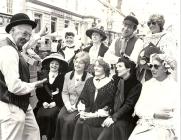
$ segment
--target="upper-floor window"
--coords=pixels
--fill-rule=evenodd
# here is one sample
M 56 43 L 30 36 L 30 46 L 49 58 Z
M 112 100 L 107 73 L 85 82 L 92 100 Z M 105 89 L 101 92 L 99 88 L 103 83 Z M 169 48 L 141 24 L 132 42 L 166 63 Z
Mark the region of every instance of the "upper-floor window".
M 64 23 L 64 28 L 67 28 L 69 25 L 70 21 L 69 20 L 65 20 Z
M 57 18 L 53 17 L 51 17 L 51 33 L 55 32 L 56 30 Z
M 35 14 L 34 16 L 36 24 L 37 22 L 37 27 L 35 29 L 35 33 L 39 32 L 41 28 L 42 15 L 40 14 Z
M 7 0 L 7 12 L 8 14 L 12 14 L 12 12 L 13 0 Z

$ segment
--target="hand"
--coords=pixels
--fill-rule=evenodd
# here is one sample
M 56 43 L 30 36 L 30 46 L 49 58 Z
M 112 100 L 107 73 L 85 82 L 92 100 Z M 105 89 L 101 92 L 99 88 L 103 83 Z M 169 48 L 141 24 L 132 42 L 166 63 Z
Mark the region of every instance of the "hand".
M 81 111 L 80 114 L 80 118 L 84 120 L 91 118 L 93 118 L 97 117 L 96 113 L 88 112 Z
M 164 109 L 156 113 L 154 113 L 154 118 L 159 119 L 169 119 L 173 117 L 172 112 L 173 114 L 174 109 Z
M 69 113 L 73 112 L 77 109 L 75 107 L 71 105 L 67 105 L 66 108 Z
M 46 102 L 44 102 L 43 105 L 44 108 L 49 108 L 49 104 Z
M 47 80 L 47 78 L 43 78 L 45 79 L 37 81 L 35 83 L 35 87 L 42 87 L 44 82 L 48 81 Z
M 55 95 L 59 93 L 59 89 L 57 88 L 55 92 L 52 92 L 52 95 Z
M 105 119 L 101 126 L 104 127 L 108 127 L 114 123 L 113 119 L 110 117 L 109 117 Z
M 40 37 L 47 35 L 49 32 L 46 24 L 40 31 L 38 34 L 40 35 Z
M 85 111 L 85 104 L 84 104 L 80 101 L 77 106 L 78 112 Z
M 54 102 L 52 102 L 49 104 L 49 108 L 52 108 L 56 106 L 56 103 Z
M 100 109 L 97 111 L 98 117 L 105 117 L 109 116 L 109 112 L 107 111 L 103 108 L 104 109 Z

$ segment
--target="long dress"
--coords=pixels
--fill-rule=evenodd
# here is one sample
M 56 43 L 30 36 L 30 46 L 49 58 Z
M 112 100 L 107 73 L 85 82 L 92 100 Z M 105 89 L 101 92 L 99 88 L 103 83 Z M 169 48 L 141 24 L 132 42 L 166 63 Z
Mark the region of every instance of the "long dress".
M 179 92 L 178 92 L 176 83 L 172 79 L 168 78 L 163 81 L 159 81 L 153 78 L 147 82 L 144 83 L 142 91 L 137 103 L 136 102 L 135 111 L 136 115 L 140 118 L 137 123 L 137 124 L 130 137 L 129 140 L 173 140 L 175 132 L 176 125 L 176 121 L 178 121 L 177 114 L 176 115 L 177 110 L 178 96 Z M 158 119 L 154 118 L 154 113 L 160 112 L 160 111 L 164 109 L 170 110 L 173 114 L 173 118 L 167 119 Z M 172 92 L 175 91 L 177 92 Z
M 93 82 L 93 78 L 89 78 L 86 82 L 86 83 L 79 99 L 84 105 L 85 103 L 85 112 L 91 112 L 93 113 L 99 110 L 100 109 L 102 109 L 107 106 L 109 111 L 112 108 L 113 104 L 114 96 L 115 92 L 115 88 L 114 83 L 112 80 L 97 90 L 97 96 L 95 100 L 94 100 L 96 89 L 96 88 Z M 84 120 L 83 120 L 80 118 L 77 120 L 74 132 L 73 140 L 96 140 L 102 130 L 103 129 L 101 125 L 102 123 L 106 118 L 107 117 L 97 117 L 95 118 L 91 118 Z
M 142 88 L 142 84 L 137 80 L 136 81 L 136 76 L 131 76 L 126 80 L 120 79 L 117 85 L 117 90 L 115 98 L 114 107 L 114 112 L 111 116 L 114 122 L 110 127 L 105 127 L 104 129 L 97 140 L 128 140 L 128 138 L 134 128 L 136 124 L 136 119 L 132 117 L 132 115 L 134 111 L 134 107 L 138 99 Z M 119 100 L 122 98 L 124 98 L 123 100 Z M 116 83 L 116 78 L 115 81 Z
M 46 135 L 50 138 L 53 138 L 54 136 L 56 125 L 56 119 L 59 112 L 63 105 L 63 103 L 61 95 L 62 90 L 64 81 L 64 74 L 59 74 L 55 79 L 53 83 L 51 84 L 48 82 L 43 85 L 43 87 L 39 88 L 36 89 L 37 97 L 39 101 L 38 101 L 37 105 L 39 109 L 38 108 L 37 116 L 36 116 L 38 124 L 40 128 L 40 131 L 41 135 Z M 56 104 L 56 106 L 52 108 L 44 108 L 43 106 L 43 102 L 52 103 L 50 102 L 55 102 Z M 51 93 L 57 90 L 57 88 L 59 89 L 59 93 L 55 95 L 51 96 L 53 95 Z M 47 77 L 48 79 L 49 82 L 49 77 Z
M 73 138 L 73 134 L 76 121 L 76 116 L 78 113 L 78 111 L 77 110 L 73 112 L 68 112 L 65 106 L 65 105 L 64 106 L 58 115 L 57 119 L 56 128 L 55 136 L 55 140 L 72 140 Z M 62 94 L 62 98 L 64 102 L 64 104 L 66 104 L 67 102 L 71 104 L 72 105 L 76 105 L 76 104 L 81 93 L 85 83 L 87 79 L 91 77 L 91 75 L 85 72 L 86 76 L 83 82 L 82 80 L 76 82 L 75 84 L 75 77 L 74 75 L 72 79 L 70 79 L 70 75 L 74 72 L 71 71 L 65 75 L 65 79 Z

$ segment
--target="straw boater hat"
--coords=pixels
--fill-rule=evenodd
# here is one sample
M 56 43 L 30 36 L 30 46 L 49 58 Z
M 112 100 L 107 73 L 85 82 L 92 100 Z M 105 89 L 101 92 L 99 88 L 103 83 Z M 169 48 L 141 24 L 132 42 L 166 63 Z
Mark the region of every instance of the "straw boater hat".
M 102 39 L 102 41 L 106 40 L 107 37 L 105 32 L 104 31 L 102 25 L 99 29 L 99 27 L 94 27 L 90 29 L 89 28 L 86 32 L 86 35 L 90 38 L 92 38 L 92 33 L 97 32 L 95 33 L 99 33 L 103 38 Z
M 9 24 L 6 26 L 5 30 L 8 34 L 10 32 L 11 28 L 17 25 L 26 24 L 31 25 L 33 30 L 37 25 L 36 22 L 35 22 L 29 19 L 31 18 L 27 17 L 29 16 L 23 13 L 19 13 L 14 15 L 13 15 L 11 19 Z
M 42 65 L 49 65 L 52 60 L 57 60 L 58 61 L 61 66 L 62 64 L 63 71 L 66 71 L 68 67 L 68 64 L 64 58 L 60 53 L 54 53 L 50 54 L 50 55 L 45 57 L 42 61 Z

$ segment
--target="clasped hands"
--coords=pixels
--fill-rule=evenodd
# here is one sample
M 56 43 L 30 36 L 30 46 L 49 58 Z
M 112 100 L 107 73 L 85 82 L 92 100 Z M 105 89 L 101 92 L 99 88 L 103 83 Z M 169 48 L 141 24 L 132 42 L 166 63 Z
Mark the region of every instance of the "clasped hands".
M 44 109 L 45 108 L 52 108 L 56 106 L 56 103 L 54 102 L 49 103 L 45 102 L 43 104 Z

